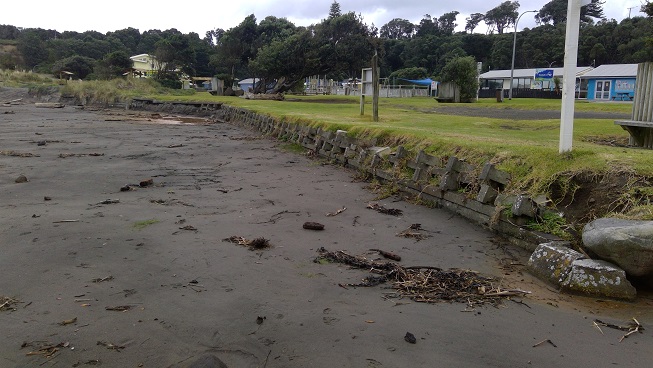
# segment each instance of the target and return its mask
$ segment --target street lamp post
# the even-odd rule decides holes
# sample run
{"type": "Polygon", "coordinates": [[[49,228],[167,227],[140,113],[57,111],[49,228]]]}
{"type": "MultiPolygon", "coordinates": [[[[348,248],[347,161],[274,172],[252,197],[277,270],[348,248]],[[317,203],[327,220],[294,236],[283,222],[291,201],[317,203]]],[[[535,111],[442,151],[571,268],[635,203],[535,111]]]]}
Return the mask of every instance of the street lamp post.
{"type": "Polygon", "coordinates": [[[532,10],[530,11],[526,11],[520,14],[516,20],[515,23],[513,39],[512,60],[510,77],[509,100],[513,99],[512,98],[513,82],[514,70],[515,58],[516,48],[516,44],[517,28],[519,20],[524,14],[529,13],[537,12],[536,10],[532,10]]]}

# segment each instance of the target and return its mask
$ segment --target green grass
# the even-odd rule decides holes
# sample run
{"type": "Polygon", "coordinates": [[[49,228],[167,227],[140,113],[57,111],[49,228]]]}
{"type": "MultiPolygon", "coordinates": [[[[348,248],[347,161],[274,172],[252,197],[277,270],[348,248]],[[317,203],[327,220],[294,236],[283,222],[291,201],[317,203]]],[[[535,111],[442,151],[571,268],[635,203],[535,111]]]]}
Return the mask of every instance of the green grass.
{"type": "Polygon", "coordinates": [[[136,230],[141,230],[149,226],[160,222],[159,220],[155,219],[149,219],[151,220],[146,220],[134,222],[132,225],[132,228],[136,230]]]}

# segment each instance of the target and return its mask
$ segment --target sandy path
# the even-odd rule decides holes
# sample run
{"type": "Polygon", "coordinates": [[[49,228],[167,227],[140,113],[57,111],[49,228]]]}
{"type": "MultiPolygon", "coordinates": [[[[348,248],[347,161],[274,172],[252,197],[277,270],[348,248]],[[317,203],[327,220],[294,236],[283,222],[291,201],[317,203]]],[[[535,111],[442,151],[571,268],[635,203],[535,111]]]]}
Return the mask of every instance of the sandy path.
{"type": "Polygon", "coordinates": [[[0,311],[0,367],[87,366],[99,359],[103,367],[185,367],[205,353],[215,354],[230,367],[455,367],[648,366],[653,356],[653,334],[648,330],[619,343],[620,331],[603,328],[604,336],[591,324],[594,317],[622,325],[633,316],[646,326],[653,323],[651,298],[632,304],[556,295],[516,267],[501,269],[497,263],[525,263],[524,252],[503,245],[492,234],[444,211],[425,208],[391,198],[378,203],[405,211],[401,217],[387,216],[365,208],[376,196],[352,179],[352,172],[282,150],[281,144],[226,124],[162,125],[142,118],[65,108],[37,109],[27,104],[0,108],[0,180],[0,295],[17,298],[16,311],[0,311]],[[465,305],[444,303],[433,305],[384,298],[385,287],[343,289],[338,284],[355,283],[368,274],[342,265],[313,263],[319,247],[375,258],[369,248],[381,248],[402,255],[402,264],[472,269],[488,275],[506,276],[506,283],[536,292],[522,304],[507,302],[500,308],[484,307],[464,313],[465,305]],[[273,246],[258,252],[221,240],[230,236],[266,237],[273,246]],[[434,236],[419,242],[394,236],[416,222],[434,236]],[[25,355],[46,343],[69,343],[50,358],[25,355]],[[120,192],[120,187],[151,177],[155,186],[120,192]],[[313,232],[301,228],[305,220],[325,223],[325,231],[313,232]],[[415,345],[403,341],[408,330],[418,338],[415,345]],[[324,215],[345,206],[347,210],[332,218],[324,215]],[[10,156],[9,151],[39,155],[31,157],[10,156]],[[13,182],[22,173],[30,180],[26,184],[13,182]],[[117,306],[130,306],[126,312],[105,310],[117,306]],[[557,345],[532,345],[548,338],[557,345]],[[75,318],[75,322],[65,326],[58,323],[75,318]],[[109,198],[120,203],[100,204],[109,198]]]}

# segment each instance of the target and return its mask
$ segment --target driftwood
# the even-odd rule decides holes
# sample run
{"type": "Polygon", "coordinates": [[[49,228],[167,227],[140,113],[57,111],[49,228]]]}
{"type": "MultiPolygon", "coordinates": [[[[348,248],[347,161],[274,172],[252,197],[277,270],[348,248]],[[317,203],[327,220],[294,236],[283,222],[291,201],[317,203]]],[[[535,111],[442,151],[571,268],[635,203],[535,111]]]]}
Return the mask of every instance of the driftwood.
{"type": "Polygon", "coordinates": [[[401,257],[398,255],[394,253],[386,251],[379,249],[370,249],[370,251],[376,251],[381,255],[386,258],[389,259],[396,261],[401,261],[401,257]]]}
{"type": "Polygon", "coordinates": [[[619,339],[619,342],[622,342],[623,340],[636,332],[643,333],[644,328],[636,318],[632,318],[632,322],[625,326],[621,326],[609,323],[607,323],[597,319],[594,320],[594,326],[598,328],[603,335],[603,332],[599,326],[602,326],[623,331],[625,331],[624,335],[619,339]]]}
{"type": "Polygon", "coordinates": [[[362,282],[357,284],[344,284],[343,287],[349,286],[356,287],[368,287],[390,282],[400,297],[407,297],[417,302],[434,303],[445,301],[464,303],[471,307],[485,304],[496,305],[500,303],[501,299],[530,294],[530,292],[516,289],[504,289],[498,286],[498,281],[491,277],[482,276],[473,271],[457,269],[442,270],[436,267],[424,267],[420,266],[404,267],[392,262],[379,262],[371,261],[363,257],[353,256],[342,251],[330,252],[321,247],[315,262],[321,263],[322,261],[346,264],[354,268],[365,269],[375,274],[364,278],[362,282]]]}

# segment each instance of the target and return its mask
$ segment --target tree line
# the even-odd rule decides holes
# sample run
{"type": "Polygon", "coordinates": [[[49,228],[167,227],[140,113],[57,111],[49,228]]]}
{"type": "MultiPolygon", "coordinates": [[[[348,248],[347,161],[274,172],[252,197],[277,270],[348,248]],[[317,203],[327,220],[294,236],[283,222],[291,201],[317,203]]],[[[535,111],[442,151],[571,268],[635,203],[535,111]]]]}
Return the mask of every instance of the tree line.
{"type": "MultiPolygon", "coordinates": [[[[162,80],[175,80],[180,72],[190,76],[217,76],[227,80],[254,76],[274,82],[274,91],[285,91],[301,84],[306,76],[323,75],[336,81],[356,77],[376,52],[379,57],[382,77],[415,79],[427,77],[438,78],[442,76],[445,66],[454,59],[463,58],[483,63],[483,70],[511,68],[514,25],[520,14],[518,1],[506,1],[488,11],[471,14],[466,20],[465,31],[457,32],[456,18],[459,12],[453,11],[438,16],[424,15],[417,25],[403,19],[393,19],[380,28],[366,24],[361,15],[354,12],[342,12],[338,1],[330,5],[328,16],[319,23],[304,27],[296,25],[284,18],[269,16],[259,21],[252,13],[238,25],[226,30],[218,28],[209,31],[202,37],[196,33],[184,34],[175,29],[140,31],[131,27],[104,34],[93,31],[78,33],[0,25],[0,45],[15,45],[16,52],[0,52],[0,68],[30,70],[53,73],[66,70],[83,79],[110,79],[121,75],[132,65],[129,56],[143,53],[154,54],[167,67],[157,76],[162,80]],[[481,23],[485,24],[486,34],[474,33],[481,23]]],[[[603,0],[591,0],[590,5],[582,7],[578,62],[582,66],[653,61],[653,3],[647,2],[641,7],[648,17],[634,17],[618,21],[605,19],[602,8],[603,0]]],[[[567,0],[550,0],[534,16],[538,26],[521,30],[517,38],[515,68],[561,66],[563,59],[567,0]]]]}

